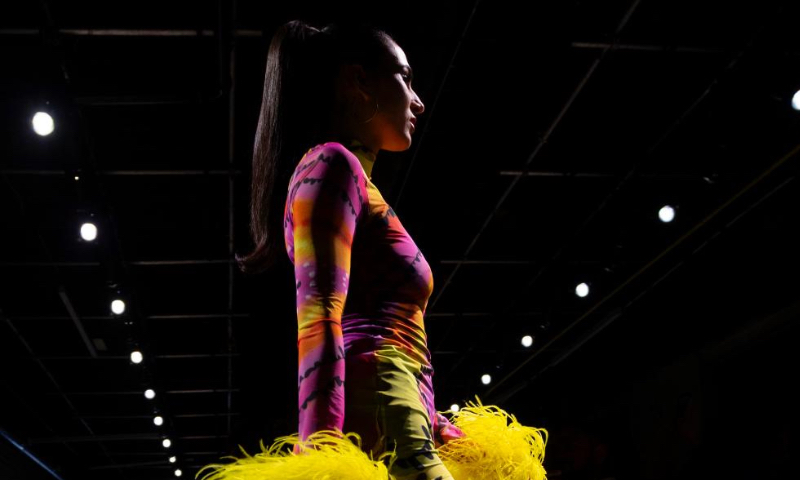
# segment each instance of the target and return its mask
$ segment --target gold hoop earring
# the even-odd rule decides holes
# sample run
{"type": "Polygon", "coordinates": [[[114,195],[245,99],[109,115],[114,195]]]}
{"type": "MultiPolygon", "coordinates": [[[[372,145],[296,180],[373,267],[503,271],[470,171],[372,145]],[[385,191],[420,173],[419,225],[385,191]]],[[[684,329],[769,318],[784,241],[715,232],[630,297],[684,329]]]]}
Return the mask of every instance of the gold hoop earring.
{"type": "Polygon", "coordinates": [[[375,102],[376,106],[373,115],[367,120],[363,122],[361,122],[361,124],[365,124],[371,122],[376,115],[379,109],[379,106],[376,97],[375,102]]]}

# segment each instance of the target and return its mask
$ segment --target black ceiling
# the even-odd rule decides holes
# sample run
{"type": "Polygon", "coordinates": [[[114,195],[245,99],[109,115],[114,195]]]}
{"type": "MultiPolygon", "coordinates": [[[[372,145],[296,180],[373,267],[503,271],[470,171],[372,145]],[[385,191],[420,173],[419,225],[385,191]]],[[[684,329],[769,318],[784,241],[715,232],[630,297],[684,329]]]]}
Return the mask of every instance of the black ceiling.
{"type": "MultiPolygon", "coordinates": [[[[2,431],[63,479],[169,479],[176,465],[192,477],[200,466],[296,430],[296,326],[292,272],[288,258],[269,274],[248,278],[237,271],[230,259],[251,247],[247,231],[250,158],[269,39],[277,26],[296,17],[319,23],[357,16],[391,31],[414,66],[416,89],[426,106],[409,152],[379,155],[373,179],[433,267],[435,288],[425,315],[439,410],[478,396],[508,409],[525,423],[550,428],[551,478],[583,478],[564,444],[576,428],[613,445],[619,478],[669,478],[682,472],[763,472],[777,471],[773,443],[797,417],[789,380],[796,377],[797,298],[800,113],[790,103],[800,85],[800,44],[797,1],[718,1],[372,2],[273,2],[204,0],[176,2],[27,2],[0,17],[2,64],[2,158],[0,162],[0,347],[2,351],[2,431]],[[748,461],[725,468],[741,444],[742,423],[761,441],[748,461]],[[55,133],[41,138],[29,126],[34,112],[47,110],[55,120],[55,133]],[[77,228],[89,217],[99,226],[97,242],[81,241],[77,228]],[[108,303],[117,291],[129,304],[124,316],[111,315],[108,303]],[[687,421],[704,434],[695,444],[679,435],[687,421]],[[658,211],[664,204],[677,207],[674,222],[659,222],[658,211]],[[132,364],[128,356],[135,346],[145,354],[144,364],[132,364]],[[586,299],[573,294],[580,281],[592,288],[586,299]],[[519,344],[525,333],[536,337],[530,349],[519,344]],[[151,423],[155,410],[166,418],[161,428],[151,423]],[[695,445],[706,460],[689,462],[695,445]],[[489,387],[480,383],[483,372],[494,376],[489,387]],[[147,387],[158,392],[154,401],[142,396],[147,387]],[[168,451],[160,443],[165,435],[174,442],[168,451]],[[771,457],[772,469],[758,470],[771,457]]],[[[54,478],[10,442],[1,439],[2,478],[54,478]]]]}

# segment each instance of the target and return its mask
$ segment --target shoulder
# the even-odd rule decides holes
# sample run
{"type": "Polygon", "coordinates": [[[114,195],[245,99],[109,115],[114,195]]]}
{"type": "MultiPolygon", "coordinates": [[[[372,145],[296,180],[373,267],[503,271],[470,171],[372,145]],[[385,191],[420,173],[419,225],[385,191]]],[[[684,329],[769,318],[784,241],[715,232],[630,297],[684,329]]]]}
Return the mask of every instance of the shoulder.
{"type": "Polygon", "coordinates": [[[357,175],[363,172],[362,168],[358,159],[352,152],[339,142],[327,142],[316,146],[311,150],[315,152],[317,158],[322,162],[328,165],[328,167],[345,168],[351,170],[352,174],[357,175]]]}

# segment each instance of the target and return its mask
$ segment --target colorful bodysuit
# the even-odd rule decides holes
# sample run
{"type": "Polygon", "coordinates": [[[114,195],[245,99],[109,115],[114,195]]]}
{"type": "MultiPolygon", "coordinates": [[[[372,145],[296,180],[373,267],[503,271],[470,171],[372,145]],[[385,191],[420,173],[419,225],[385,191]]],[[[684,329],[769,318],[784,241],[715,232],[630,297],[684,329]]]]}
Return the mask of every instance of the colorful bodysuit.
{"type": "Polygon", "coordinates": [[[433,286],[432,272],[427,261],[370,178],[375,156],[356,140],[345,145],[333,141],[310,148],[297,165],[289,183],[284,216],[284,235],[287,252],[294,265],[297,297],[299,368],[298,389],[300,438],[304,440],[315,431],[336,428],[361,435],[363,449],[376,455],[396,448],[397,459],[391,473],[401,479],[452,479],[438,457],[434,440],[464,435],[435,409],[432,379],[433,372],[423,317],[433,286]]]}

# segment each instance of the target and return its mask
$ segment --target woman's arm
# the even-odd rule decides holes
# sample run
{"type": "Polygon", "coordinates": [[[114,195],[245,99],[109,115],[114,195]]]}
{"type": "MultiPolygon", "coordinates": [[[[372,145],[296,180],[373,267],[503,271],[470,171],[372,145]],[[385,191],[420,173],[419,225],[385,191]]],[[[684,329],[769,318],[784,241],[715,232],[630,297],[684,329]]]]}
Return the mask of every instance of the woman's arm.
{"type": "Polygon", "coordinates": [[[290,201],[294,240],[294,260],[297,300],[299,369],[298,375],[299,427],[300,440],[304,440],[312,433],[325,429],[343,428],[345,367],[341,319],[349,283],[351,249],[357,221],[366,201],[366,185],[361,168],[356,159],[346,156],[341,147],[323,146],[297,187],[290,201]]]}
{"type": "Polygon", "coordinates": [[[451,423],[448,418],[438,412],[436,413],[434,439],[435,447],[438,448],[447,443],[457,438],[462,438],[466,436],[463,431],[451,423]]]}

